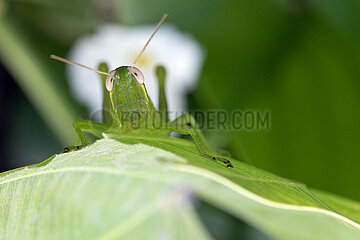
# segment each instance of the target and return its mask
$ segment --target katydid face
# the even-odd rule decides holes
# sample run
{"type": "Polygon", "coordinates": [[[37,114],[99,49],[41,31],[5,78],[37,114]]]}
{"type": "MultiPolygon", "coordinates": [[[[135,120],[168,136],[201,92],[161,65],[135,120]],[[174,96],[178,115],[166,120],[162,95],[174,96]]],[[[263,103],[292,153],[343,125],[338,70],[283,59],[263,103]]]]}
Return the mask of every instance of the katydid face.
{"type": "Polygon", "coordinates": [[[124,66],[117,68],[109,73],[112,77],[108,76],[106,80],[106,87],[109,92],[111,108],[112,108],[113,115],[117,116],[119,120],[126,120],[129,118],[129,114],[135,112],[141,115],[150,113],[151,114],[155,113],[155,109],[152,102],[148,96],[144,83],[144,77],[140,70],[134,67],[130,66],[124,66]]]}

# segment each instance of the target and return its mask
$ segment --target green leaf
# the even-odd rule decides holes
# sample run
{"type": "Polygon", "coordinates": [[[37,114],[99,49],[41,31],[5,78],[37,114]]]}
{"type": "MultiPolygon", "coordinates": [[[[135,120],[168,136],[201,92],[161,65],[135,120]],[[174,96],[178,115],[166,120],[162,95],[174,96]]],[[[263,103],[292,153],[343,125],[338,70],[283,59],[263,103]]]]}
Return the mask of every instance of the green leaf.
{"type": "Polygon", "coordinates": [[[247,222],[275,239],[359,239],[360,235],[360,204],[324,193],[310,191],[304,185],[284,179],[237,161],[233,160],[234,169],[226,168],[220,163],[215,163],[198,155],[192,142],[174,138],[116,135],[108,136],[122,141],[107,139],[99,140],[88,147],[78,151],[57,155],[41,164],[3,173],[0,179],[0,239],[22,239],[24,235],[31,239],[163,239],[211,239],[194,210],[194,196],[199,198],[247,222]],[[142,142],[137,144],[128,143],[142,142]]]}

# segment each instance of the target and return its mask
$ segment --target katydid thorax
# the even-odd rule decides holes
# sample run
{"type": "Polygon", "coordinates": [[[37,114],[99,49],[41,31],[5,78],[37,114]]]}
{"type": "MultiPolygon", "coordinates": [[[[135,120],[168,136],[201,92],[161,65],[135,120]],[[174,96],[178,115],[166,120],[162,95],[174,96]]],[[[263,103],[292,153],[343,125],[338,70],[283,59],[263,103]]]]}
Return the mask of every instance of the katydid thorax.
{"type": "Polygon", "coordinates": [[[65,147],[63,152],[73,151],[88,145],[88,141],[84,133],[88,133],[102,139],[107,133],[128,134],[139,135],[149,134],[157,136],[168,136],[173,132],[191,136],[195,144],[200,155],[213,161],[221,161],[228,167],[233,167],[230,161],[226,158],[218,156],[211,151],[194,118],[188,113],[183,114],[171,122],[168,119],[168,113],[165,92],[165,84],[166,72],[163,66],[158,66],[155,71],[158,79],[159,87],[159,110],[156,109],[148,95],[144,82],[144,77],[142,73],[135,65],[164,20],[167,15],[165,14],[157,26],[155,30],[131,66],[122,66],[110,71],[105,63],[101,63],[98,70],[71,61],[54,55],[50,55],[53,59],[85,68],[100,74],[104,91],[104,97],[102,115],[103,119],[103,123],[94,122],[89,120],[74,120],[73,127],[81,141],[81,146],[69,146],[65,147]]]}

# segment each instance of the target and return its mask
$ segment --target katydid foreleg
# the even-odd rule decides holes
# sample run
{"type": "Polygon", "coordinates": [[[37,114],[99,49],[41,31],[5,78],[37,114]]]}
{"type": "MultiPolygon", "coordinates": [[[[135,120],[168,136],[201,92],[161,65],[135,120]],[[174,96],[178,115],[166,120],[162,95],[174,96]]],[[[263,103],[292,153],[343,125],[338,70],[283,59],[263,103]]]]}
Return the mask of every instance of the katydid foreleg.
{"type": "Polygon", "coordinates": [[[106,124],[96,122],[88,120],[75,120],[73,123],[73,127],[79,138],[81,142],[81,145],[75,146],[68,146],[63,149],[63,152],[67,152],[80,149],[88,145],[88,142],[85,133],[88,133],[93,135],[97,137],[98,138],[102,138],[102,133],[105,132],[110,129],[110,126],[106,124]]]}

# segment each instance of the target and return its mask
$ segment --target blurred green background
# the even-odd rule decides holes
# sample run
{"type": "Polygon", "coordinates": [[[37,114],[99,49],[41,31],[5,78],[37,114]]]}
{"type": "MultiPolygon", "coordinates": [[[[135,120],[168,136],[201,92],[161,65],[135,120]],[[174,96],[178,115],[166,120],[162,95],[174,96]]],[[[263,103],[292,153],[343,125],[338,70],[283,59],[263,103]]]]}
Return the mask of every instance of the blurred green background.
{"type": "Polygon", "coordinates": [[[0,0],[0,26],[1,96],[0,143],[1,171],[42,161],[52,154],[61,151],[62,147],[73,143],[75,136],[71,126],[73,119],[87,118],[86,110],[71,98],[64,72],[65,64],[56,64],[48,58],[52,52],[65,57],[74,40],[83,34],[92,32],[105,21],[133,25],[148,23],[155,24],[166,11],[169,15],[167,22],[174,24],[182,31],[191,33],[206,50],[207,56],[200,83],[196,91],[189,93],[189,109],[224,109],[229,113],[236,109],[258,109],[271,111],[271,131],[209,131],[205,133],[214,147],[229,149],[234,157],[249,162],[255,166],[279,175],[302,182],[312,187],[360,200],[360,144],[360,0],[333,0],[321,1],[299,0],[196,0],[170,1],[166,0],[90,1],[0,0]]]}

